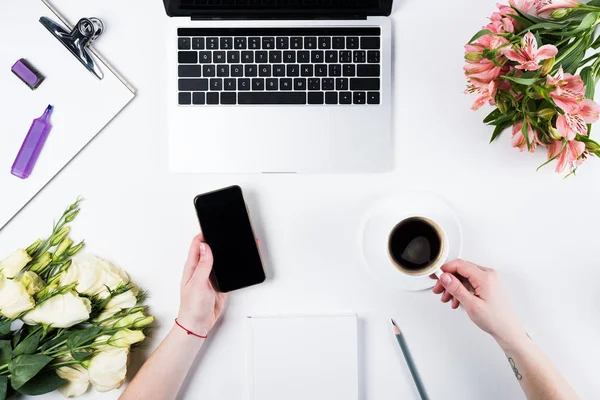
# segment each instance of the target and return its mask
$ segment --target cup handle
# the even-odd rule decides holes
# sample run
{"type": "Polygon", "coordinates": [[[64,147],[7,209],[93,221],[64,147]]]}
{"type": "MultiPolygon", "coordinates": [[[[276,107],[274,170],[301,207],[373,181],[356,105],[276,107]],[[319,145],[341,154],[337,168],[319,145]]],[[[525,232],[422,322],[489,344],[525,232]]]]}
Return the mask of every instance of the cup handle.
{"type": "Polygon", "coordinates": [[[438,279],[440,279],[442,275],[444,272],[440,269],[438,269],[438,270],[433,273],[437,276],[438,279]]]}

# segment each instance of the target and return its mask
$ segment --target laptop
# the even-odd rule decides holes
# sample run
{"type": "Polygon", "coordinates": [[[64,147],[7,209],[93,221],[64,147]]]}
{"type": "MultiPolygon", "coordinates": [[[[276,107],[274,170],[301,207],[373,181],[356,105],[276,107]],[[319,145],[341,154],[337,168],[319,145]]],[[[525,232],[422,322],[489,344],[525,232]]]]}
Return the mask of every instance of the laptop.
{"type": "Polygon", "coordinates": [[[177,173],[372,173],[389,171],[393,165],[391,52],[391,22],[389,18],[393,0],[163,0],[170,19],[168,39],[168,138],[170,171],[177,173]]]}

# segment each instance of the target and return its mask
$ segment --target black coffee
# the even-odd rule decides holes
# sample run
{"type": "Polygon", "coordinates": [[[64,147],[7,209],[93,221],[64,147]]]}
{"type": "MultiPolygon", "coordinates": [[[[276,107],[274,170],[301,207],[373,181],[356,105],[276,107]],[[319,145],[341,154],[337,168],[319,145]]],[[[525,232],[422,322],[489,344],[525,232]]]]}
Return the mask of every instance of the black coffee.
{"type": "Polygon", "coordinates": [[[402,268],[411,271],[416,271],[426,269],[432,265],[438,258],[442,249],[442,240],[436,228],[422,218],[414,217],[405,220],[398,224],[390,234],[388,246],[389,254],[398,265],[402,268]]]}

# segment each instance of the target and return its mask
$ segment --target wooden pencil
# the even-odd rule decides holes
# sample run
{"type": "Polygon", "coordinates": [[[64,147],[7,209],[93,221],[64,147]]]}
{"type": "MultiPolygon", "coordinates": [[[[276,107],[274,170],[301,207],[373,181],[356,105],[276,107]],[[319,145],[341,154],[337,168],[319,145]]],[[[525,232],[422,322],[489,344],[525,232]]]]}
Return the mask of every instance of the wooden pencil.
{"type": "Polygon", "coordinates": [[[393,319],[391,320],[393,327],[394,333],[399,344],[416,386],[422,400],[430,400],[427,394],[422,381],[415,364],[411,354],[404,336],[393,319]]]}

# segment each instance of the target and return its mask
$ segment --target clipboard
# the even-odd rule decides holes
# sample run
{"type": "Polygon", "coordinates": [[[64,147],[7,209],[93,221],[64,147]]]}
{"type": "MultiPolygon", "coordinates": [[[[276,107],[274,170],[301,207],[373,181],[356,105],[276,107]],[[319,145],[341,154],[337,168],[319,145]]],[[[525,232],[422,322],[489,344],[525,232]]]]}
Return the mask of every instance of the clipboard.
{"type": "Polygon", "coordinates": [[[108,62],[94,50],[90,49],[103,73],[101,81],[79,62],[70,51],[40,23],[40,17],[46,17],[71,29],[72,25],[46,0],[18,0],[5,4],[0,15],[0,37],[5,38],[0,46],[0,229],[12,218],[134,98],[135,90],[108,62]],[[33,120],[39,117],[49,104],[54,105],[54,112],[51,119],[52,129],[30,177],[26,179],[19,179],[11,174],[11,167],[33,120]],[[47,79],[33,92],[11,72],[12,65],[22,57],[31,63],[47,79]]]}

